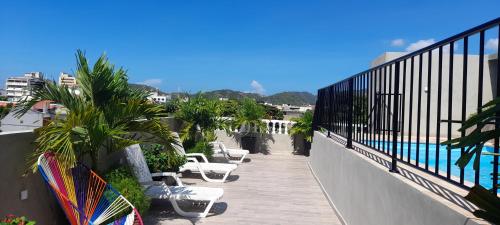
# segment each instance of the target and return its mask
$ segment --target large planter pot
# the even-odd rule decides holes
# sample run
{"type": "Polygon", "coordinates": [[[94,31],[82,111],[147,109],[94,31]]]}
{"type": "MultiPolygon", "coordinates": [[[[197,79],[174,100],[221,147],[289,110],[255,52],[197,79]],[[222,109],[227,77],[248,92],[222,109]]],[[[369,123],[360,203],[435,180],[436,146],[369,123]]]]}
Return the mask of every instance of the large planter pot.
{"type": "Polygon", "coordinates": [[[250,150],[248,151],[252,154],[254,154],[258,152],[256,147],[257,137],[253,136],[245,136],[241,137],[241,145],[243,149],[250,150]]]}
{"type": "Polygon", "coordinates": [[[304,154],[305,156],[309,156],[311,147],[311,142],[308,141],[304,139],[304,154]]]}

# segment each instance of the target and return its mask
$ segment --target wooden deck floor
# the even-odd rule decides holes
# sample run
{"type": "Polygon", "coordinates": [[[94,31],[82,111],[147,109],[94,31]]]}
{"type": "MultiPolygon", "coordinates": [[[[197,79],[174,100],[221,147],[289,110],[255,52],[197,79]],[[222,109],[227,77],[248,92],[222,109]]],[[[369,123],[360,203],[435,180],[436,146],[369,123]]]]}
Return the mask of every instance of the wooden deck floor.
{"type": "Polygon", "coordinates": [[[256,224],[260,225],[267,224],[341,224],[335,213],[330,206],[310,171],[307,165],[307,158],[299,155],[285,154],[277,154],[269,155],[256,154],[248,156],[252,160],[241,165],[232,173],[229,181],[225,183],[210,183],[203,181],[197,173],[182,179],[185,185],[192,185],[212,187],[222,187],[224,191],[224,196],[214,207],[206,218],[198,219],[180,217],[174,211],[168,200],[153,200],[150,213],[144,219],[145,224],[256,224]]]}

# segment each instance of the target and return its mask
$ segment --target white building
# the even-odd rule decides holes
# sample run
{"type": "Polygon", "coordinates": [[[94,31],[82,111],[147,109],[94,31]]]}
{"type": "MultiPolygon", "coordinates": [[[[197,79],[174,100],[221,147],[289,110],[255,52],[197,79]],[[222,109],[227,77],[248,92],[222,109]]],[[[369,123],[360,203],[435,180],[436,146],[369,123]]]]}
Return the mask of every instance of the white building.
{"type": "Polygon", "coordinates": [[[15,102],[19,101],[25,97],[31,95],[32,87],[34,85],[37,83],[43,82],[43,73],[39,72],[31,72],[19,77],[10,77],[6,80],[5,89],[7,97],[9,102],[15,102]]]}
{"type": "Polygon", "coordinates": [[[59,78],[58,84],[59,86],[63,86],[63,85],[68,87],[73,88],[77,86],[77,82],[76,77],[73,76],[67,73],[61,72],[59,78]]]}
{"type": "Polygon", "coordinates": [[[165,103],[172,98],[171,97],[170,95],[161,94],[159,91],[153,91],[155,92],[150,92],[150,96],[147,98],[151,101],[158,103],[165,103]]]}

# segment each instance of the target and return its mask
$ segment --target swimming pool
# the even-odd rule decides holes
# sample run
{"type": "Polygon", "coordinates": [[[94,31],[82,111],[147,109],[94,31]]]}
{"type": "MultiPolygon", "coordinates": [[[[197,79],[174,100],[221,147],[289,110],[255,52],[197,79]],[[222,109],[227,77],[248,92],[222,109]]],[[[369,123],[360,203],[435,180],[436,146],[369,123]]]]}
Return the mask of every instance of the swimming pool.
{"type": "MultiPolygon", "coordinates": [[[[484,188],[491,189],[493,185],[492,181],[493,163],[493,156],[489,155],[481,155],[480,160],[480,167],[479,182],[484,188]]],[[[460,168],[454,164],[459,159],[461,151],[460,149],[452,149],[450,153],[450,167],[451,179],[459,183],[460,172],[460,168]]],[[[447,172],[447,162],[448,162],[446,146],[441,145],[439,148],[439,160],[438,164],[439,168],[439,174],[445,176],[447,172]]],[[[435,143],[429,143],[429,157],[428,159],[429,171],[435,172],[437,147],[435,143]]],[[[474,157],[464,169],[464,180],[471,183],[467,186],[472,186],[475,179],[475,172],[473,166],[474,157]]],[[[425,143],[419,143],[419,167],[425,168],[426,157],[426,148],[425,143]]],[[[412,164],[416,164],[416,156],[417,144],[412,142],[410,145],[410,159],[413,160],[412,164]]],[[[386,142],[380,141],[380,149],[392,151],[392,142],[386,142]]],[[[403,157],[404,161],[407,161],[408,153],[408,143],[403,141],[403,157]]],[[[494,151],[493,147],[485,146],[482,152],[492,152],[494,151]]],[[[378,141],[368,141],[366,144],[378,147],[378,141]]],[[[398,158],[400,158],[401,149],[401,144],[399,141],[397,147],[398,158]]]]}

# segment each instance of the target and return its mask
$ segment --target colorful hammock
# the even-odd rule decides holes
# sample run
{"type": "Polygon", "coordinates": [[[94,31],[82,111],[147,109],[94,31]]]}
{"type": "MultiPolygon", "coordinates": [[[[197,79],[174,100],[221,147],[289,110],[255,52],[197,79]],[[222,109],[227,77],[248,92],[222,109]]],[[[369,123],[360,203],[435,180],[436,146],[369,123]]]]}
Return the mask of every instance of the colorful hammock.
{"type": "Polygon", "coordinates": [[[64,211],[71,225],[89,225],[105,224],[128,225],[143,225],[142,220],[138,212],[133,205],[94,172],[82,164],[78,164],[72,168],[68,168],[58,162],[53,153],[43,153],[38,160],[38,167],[44,179],[50,187],[64,211]]]}

